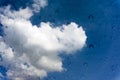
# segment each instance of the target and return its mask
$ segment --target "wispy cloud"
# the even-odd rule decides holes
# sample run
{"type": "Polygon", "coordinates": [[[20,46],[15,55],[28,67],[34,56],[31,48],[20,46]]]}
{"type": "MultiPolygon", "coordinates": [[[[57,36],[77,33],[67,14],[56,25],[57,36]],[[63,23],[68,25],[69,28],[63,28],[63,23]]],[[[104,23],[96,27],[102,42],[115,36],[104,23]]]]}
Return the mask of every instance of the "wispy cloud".
{"type": "Polygon", "coordinates": [[[47,0],[32,0],[34,1],[33,5],[32,3],[33,11],[38,12],[40,11],[40,9],[45,7],[45,5],[46,7],[48,3],[47,0]]]}

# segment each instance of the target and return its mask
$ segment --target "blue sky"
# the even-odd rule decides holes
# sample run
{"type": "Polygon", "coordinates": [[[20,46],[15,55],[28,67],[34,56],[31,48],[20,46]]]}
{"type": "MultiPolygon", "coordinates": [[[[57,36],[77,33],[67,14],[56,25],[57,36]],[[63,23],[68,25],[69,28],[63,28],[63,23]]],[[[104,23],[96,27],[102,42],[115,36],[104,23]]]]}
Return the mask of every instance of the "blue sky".
{"type": "MultiPolygon", "coordinates": [[[[119,40],[120,42],[120,34],[119,36],[120,30],[120,1],[118,0],[90,0],[92,1],[86,0],[48,0],[48,6],[45,7],[40,10],[40,13],[35,13],[34,17],[33,15],[31,19],[31,20],[33,24],[38,25],[40,21],[46,22],[50,22],[57,26],[64,24],[68,24],[72,22],[76,22],[79,25],[83,27],[87,36],[86,45],[85,47],[80,50],[82,51],[78,51],[74,54],[68,55],[61,55],[63,60],[63,67],[67,69],[67,71],[59,72],[51,72],[47,74],[49,75],[42,80],[120,80],[120,62],[119,64],[120,58],[120,51],[119,49],[120,45],[119,40]]],[[[29,5],[31,1],[23,0],[25,1],[19,0],[0,0],[0,7],[6,6],[8,4],[12,5],[13,10],[14,9],[19,9],[19,7],[29,5]]],[[[4,75],[4,68],[2,67],[1,66],[0,70],[4,75]]]]}

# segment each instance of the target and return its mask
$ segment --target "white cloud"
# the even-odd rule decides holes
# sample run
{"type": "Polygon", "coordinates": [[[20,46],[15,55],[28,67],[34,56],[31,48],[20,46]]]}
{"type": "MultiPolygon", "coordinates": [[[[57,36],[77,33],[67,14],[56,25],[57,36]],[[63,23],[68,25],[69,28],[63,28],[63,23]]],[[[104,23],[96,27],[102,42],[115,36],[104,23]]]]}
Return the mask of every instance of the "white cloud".
{"type": "MultiPolygon", "coordinates": [[[[21,9],[20,7],[19,11],[13,11],[11,10],[10,12],[10,8],[11,6],[9,4],[8,6],[4,8],[0,8],[0,11],[3,12],[4,16],[7,16],[9,18],[14,18],[25,19],[29,19],[33,14],[30,8],[28,7],[24,9],[21,9]]],[[[1,14],[0,16],[2,16],[1,14]]]]}
{"type": "MultiPolygon", "coordinates": [[[[24,80],[28,79],[30,80],[29,77],[34,78],[38,77],[42,78],[48,75],[46,74],[49,72],[59,71],[60,72],[64,70],[61,57],[59,57],[59,54],[71,54],[78,50],[82,49],[85,46],[86,38],[85,32],[82,27],[79,27],[76,23],[72,22],[71,23],[67,25],[63,25],[58,27],[54,26],[51,23],[47,22],[48,23],[42,22],[41,21],[39,26],[33,25],[32,24],[29,19],[33,14],[32,10],[29,8],[28,7],[24,9],[19,9],[19,11],[11,11],[9,5],[8,7],[3,9],[2,7],[0,10],[0,12],[3,12],[0,15],[0,22],[1,22],[3,26],[3,30],[5,35],[0,37],[0,55],[2,56],[3,60],[0,64],[8,68],[7,74],[8,78],[12,79],[13,80],[24,80]]],[[[44,4],[44,2],[41,2],[41,4],[44,4]]],[[[40,1],[44,1],[42,0],[37,0],[40,1]]]]}
{"type": "Polygon", "coordinates": [[[32,0],[34,1],[33,5],[32,3],[33,11],[38,12],[40,11],[40,9],[46,6],[47,6],[47,0],[32,0]]]}

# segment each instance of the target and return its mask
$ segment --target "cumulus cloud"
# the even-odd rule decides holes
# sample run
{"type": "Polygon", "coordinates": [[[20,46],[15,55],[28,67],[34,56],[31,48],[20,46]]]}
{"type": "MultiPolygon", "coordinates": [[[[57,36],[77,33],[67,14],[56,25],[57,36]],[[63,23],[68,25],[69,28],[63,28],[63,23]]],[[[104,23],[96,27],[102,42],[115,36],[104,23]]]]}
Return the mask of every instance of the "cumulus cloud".
{"type": "MultiPolygon", "coordinates": [[[[56,71],[60,72],[64,70],[62,62],[62,58],[58,55],[61,54],[72,54],[76,51],[81,49],[85,46],[86,38],[87,38],[85,32],[82,27],[77,25],[76,23],[72,22],[70,24],[66,25],[58,26],[59,27],[53,26],[50,22],[44,23],[46,22],[40,22],[39,26],[35,25],[33,25],[29,19],[33,14],[33,10],[28,7],[27,7],[24,9],[19,9],[19,11],[14,11],[10,10],[10,6],[8,6],[8,7],[0,9],[0,22],[3,26],[4,36],[1,36],[0,39],[0,54],[2,59],[1,60],[0,65],[1,65],[7,68],[7,76],[9,79],[16,80],[30,80],[37,79],[37,77],[43,78],[43,77],[47,76],[47,73],[56,71]]],[[[40,1],[39,7],[43,7],[45,6],[45,2],[43,2],[47,0],[38,0],[36,1],[40,1]]],[[[33,3],[36,4],[37,2],[33,3]]]]}

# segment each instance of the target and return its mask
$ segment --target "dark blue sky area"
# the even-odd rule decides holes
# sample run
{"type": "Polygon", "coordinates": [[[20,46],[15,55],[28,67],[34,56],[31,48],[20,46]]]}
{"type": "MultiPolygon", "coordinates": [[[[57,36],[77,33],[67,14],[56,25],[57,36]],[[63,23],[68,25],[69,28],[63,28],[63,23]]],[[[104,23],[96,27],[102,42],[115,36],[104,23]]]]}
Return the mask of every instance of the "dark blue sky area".
{"type": "MultiPolygon", "coordinates": [[[[82,50],[77,52],[73,55],[67,56],[62,55],[63,57],[63,65],[67,70],[66,72],[56,73],[58,72],[48,74],[48,77],[44,78],[44,80],[120,80],[120,33],[120,0],[48,0],[48,6],[41,10],[40,13],[36,13],[31,19],[32,23],[38,25],[40,21],[51,22],[55,25],[67,24],[71,22],[71,21],[75,22],[83,27],[86,32],[87,38],[86,46],[82,50]]],[[[0,0],[0,7],[10,4],[12,5],[12,8],[17,10],[20,6],[24,7],[29,4],[33,1],[23,0],[0,0]]],[[[0,67],[0,71],[2,71],[1,69],[0,67]]]]}

